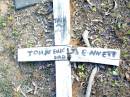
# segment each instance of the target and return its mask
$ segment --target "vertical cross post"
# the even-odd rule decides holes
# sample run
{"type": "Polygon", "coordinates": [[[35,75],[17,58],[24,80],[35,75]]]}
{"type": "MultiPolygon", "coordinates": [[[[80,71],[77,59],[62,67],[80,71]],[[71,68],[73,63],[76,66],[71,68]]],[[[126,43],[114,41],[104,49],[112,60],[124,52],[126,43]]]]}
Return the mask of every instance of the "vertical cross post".
{"type": "MultiPolygon", "coordinates": [[[[70,40],[70,32],[69,34],[70,30],[70,0],[53,0],[54,21],[54,25],[55,41],[55,45],[68,45],[70,40]]],[[[56,69],[56,97],[72,97],[72,90],[71,73],[71,66],[69,61],[55,61],[56,69]]]]}

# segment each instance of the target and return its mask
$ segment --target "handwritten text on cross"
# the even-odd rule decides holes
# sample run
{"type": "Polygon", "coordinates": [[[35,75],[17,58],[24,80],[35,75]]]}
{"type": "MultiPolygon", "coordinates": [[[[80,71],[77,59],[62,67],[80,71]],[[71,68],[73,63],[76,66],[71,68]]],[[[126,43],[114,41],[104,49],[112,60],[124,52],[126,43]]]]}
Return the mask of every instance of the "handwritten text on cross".
{"type": "Polygon", "coordinates": [[[19,49],[18,52],[18,60],[19,62],[24,61],[50,61],[59,60],[61,61],[68,60],[72,62],[89,62],[98,63],[114,65],[119,65],[120,53],[120,52],[121,51],[112,49],[96,48],[92,48],[80,47],[76,48],[65,46],[55,46],[53,47],[43,47],[33,48],[29,48],[19,49]]]}

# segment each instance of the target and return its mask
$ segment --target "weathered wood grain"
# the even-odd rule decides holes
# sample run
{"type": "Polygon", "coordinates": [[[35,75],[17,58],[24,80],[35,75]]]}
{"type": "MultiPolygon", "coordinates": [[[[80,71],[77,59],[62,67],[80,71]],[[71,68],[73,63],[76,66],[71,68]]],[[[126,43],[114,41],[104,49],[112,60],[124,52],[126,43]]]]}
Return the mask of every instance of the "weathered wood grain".
{"type": "Polygon", "coordinates": [[[71,57],[70,61],[73,62],[87,62],[98,63],[112,65],[119,66],[120,56],[120,50],[111,49],[99,48],[90,48],[82,47],[79,47],[72,49],[71,53],[71,57]]]}
{"type": "MultiPolygon", "coordinates": [[[[54,18],[54,25],[55,41],[55,45],[68,45],[70,41],[70,32],[69,34],[70,30],[70,1],[68,0],[53,0],[53,4],[54,18]]],[[[69,61],[57,61],[55,62],[56,66],[56,97],[72,97],[72,91],[71,74],[71,66],[69,61]]]]}
{"type": "Polygon", "coordinates": [[[21,62],[38,61],[48,61],[63,60],[61,61],[65,60],[63,61],[67,60],[67,47],[65,46],[56,46],[54,47],[44,47],[30,48],[26,48],[18,49],[18,61],[21,62]]]}

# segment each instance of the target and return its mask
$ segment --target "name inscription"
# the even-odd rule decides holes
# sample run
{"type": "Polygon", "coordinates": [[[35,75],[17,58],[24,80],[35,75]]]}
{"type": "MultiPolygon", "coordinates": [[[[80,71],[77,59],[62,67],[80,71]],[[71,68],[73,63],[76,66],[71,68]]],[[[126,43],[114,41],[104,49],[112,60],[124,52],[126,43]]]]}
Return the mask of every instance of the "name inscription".
{"type": "Polygon", "coordinates": [[[106,58],[115,58],[117,53],[116,51],[110,50],[103,51],[100,49],[101,50],[89,49],[72,49],[72,52],[71,53],[75,55],[78,55],[79,57],[79,55],[83,57],[89,56],[92,57],[96,56],[106,58]]]}
{"type": "Polygon", "coordinates": [[[67,60],[67,48],[64,46],[57,46],[55,47],[46,47],[32,48],[19,49],[18,52],[18,61],[44,61],[59,60],[67,60]]]}
{"type": "Polygon", "coordinates": [[[31,48],[19,49],[18,52],[18,60],[19,62],[26,61],[51,61],[51,60],[53,61],[58,60],[63,61],[68,60],[72,62],[88,62],[97,63],[106,64],[115,65],[119,65],[120,55],[120,50],[109,49],[99,48],[91,48],[81,47],[73,48],[66,46],[56,46],[52,47],[47,47],[31,48]]]}
{"type": "Polygon", "coordinates": [[[71,51],[72,54],[69,56],[71,56],[70,61],[75,62],[87,62],[98,63],[112,65],[119,65],[120,55],[120,50],[109,49],[99,48],[89,48],[83,47],[80,47],[76,48],[72,48],[71,51]]]}

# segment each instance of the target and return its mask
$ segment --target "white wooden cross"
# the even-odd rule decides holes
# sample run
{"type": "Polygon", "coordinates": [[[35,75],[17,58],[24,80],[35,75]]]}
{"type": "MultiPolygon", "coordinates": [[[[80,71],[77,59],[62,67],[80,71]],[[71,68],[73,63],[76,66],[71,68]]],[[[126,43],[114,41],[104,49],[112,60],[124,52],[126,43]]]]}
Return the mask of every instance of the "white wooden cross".
{"type": "Polygon", "coordinates": [[[39,61],[55,61],[56,69],[56,97],[72,97],[72,91],[71,72],[71,67],[70,63],[73,62],[89,62],[105,64],[109,64],[119,66],[120,52],[121,51],[112,49],[94,48],[89,48],[83,47],[71,48],[73,47],[69,46],[70,36],[70,0],[53,0],[53,5],[54,19],[54,23],[55,41],[55,46],[51,47],[44,47],[30,48],[26,48],[18,49],[18,62],[22,62],[39,61]],[[70,58],[67,57],[70,56],[70,58]]]}

